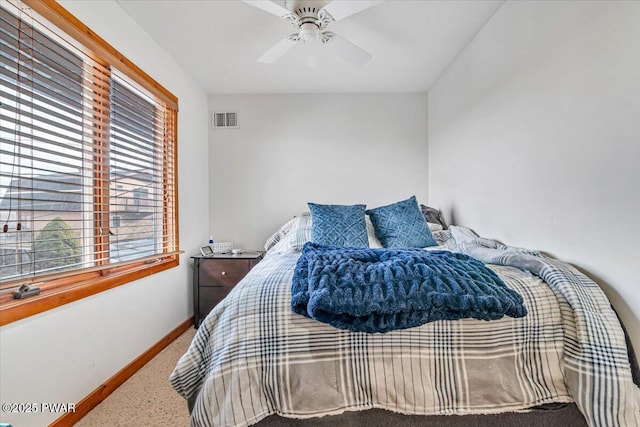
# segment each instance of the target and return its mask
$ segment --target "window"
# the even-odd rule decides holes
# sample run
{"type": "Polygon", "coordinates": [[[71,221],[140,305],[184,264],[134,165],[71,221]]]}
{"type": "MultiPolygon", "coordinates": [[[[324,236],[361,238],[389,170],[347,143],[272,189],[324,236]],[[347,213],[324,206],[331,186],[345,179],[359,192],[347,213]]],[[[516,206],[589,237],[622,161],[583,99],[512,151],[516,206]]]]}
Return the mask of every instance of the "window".
{"type": "MultiPolygon", "coordinates": [[[[46,300],[50,291],[61,292],[69,287],[69,300],[91,294],[176,265],[178,258],[176,159],[177,99],[54,2],[0,0],[0,279],[0,308],[6,321],[5,310],[12,310],[11,320],[43,310],[23,308],[29,301],[14,301],[9,291],[25,283],[38,283],[44,292],[35,299],[46,300]]],[[[38,307],[50,308],[48,303],[38,307]]]]}

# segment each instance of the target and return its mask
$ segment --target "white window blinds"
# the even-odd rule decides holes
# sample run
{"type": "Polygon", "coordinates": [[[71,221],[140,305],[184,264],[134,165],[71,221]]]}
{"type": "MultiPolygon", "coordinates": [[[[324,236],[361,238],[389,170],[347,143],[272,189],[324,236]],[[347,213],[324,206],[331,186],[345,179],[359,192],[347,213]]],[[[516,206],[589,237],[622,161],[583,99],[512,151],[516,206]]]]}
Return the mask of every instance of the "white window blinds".
{"type": "Polygon", "coordinates": [[[1,1],[0,6],[0,232],[0,283],[15,286],[16,281],[78,270],[102,268],[175,254],[177,250],[177,221],[175,185],[176,110],[101,57],[44,20],[20,3],[1,1]]]}

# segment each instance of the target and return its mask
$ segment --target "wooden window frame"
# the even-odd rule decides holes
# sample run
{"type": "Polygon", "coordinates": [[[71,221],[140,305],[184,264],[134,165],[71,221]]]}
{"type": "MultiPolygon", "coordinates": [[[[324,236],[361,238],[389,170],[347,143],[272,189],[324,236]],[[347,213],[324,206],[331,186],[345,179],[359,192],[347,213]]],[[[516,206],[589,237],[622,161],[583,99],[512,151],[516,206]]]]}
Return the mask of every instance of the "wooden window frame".
{"type": "MultiPolygon", "coordinates": [[[[173,144],[171,152],[173,156],[167,164],[165,173],[173,177],[172,202],[164,202],[163,215],[163,227],[174,236],[174,251],[155,255],[130,262],[98,265],[93,268],[38,277],[33,280],[39,285],[41,291],[39,295],[22,299],[14,299],[11,292],[0,294],[0,326],[19,320],[142,278],[178,266],[179,262],[178,204],[177,149],[177,122],[178,98],[143,71],[54,0],[20,0],[26,5],[85,47],[97,61],[115,64],[120,71],[164,102],[170,107],[167,113],[173,115],[173,127],[170,131],[173,144]]],[[[109,189],[102,185],[94,186],[94,197],[106,197],[105,205],[108,206],[109,189]]],[[[105,218],[94,218],[94,224],[99,227],[105,218]]],[[[16,281],[16,286],[29,280],[22,279],[16,281]]],[[[107,245],[108,243],[97,240],[96,245],[107,245]]],[[[163,186],[166,194],[168,184],[165,179],[163,186]]],[[[98,174],[106,172],[97,170],[98,174]]],[[[100,233],[94,235],[99,237],[100,233]]]]}

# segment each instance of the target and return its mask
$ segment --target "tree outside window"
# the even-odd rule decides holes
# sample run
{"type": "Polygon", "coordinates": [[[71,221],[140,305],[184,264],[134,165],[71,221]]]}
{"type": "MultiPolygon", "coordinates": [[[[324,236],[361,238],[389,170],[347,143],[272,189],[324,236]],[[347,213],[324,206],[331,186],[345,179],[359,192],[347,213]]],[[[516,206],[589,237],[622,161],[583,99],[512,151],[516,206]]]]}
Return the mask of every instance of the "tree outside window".
{"type": "Polygon", "coordinates": [[[56,217],[45,226],[39,233],[34,242],[34,256],[35,270],[39,272],[50,270],[58,270],[65,269],[64,267],[72,268],[80,264],[82,259],[82,250],[79,240],[76,238],[72,229],[66,222],[59,217],[56,217]]]}

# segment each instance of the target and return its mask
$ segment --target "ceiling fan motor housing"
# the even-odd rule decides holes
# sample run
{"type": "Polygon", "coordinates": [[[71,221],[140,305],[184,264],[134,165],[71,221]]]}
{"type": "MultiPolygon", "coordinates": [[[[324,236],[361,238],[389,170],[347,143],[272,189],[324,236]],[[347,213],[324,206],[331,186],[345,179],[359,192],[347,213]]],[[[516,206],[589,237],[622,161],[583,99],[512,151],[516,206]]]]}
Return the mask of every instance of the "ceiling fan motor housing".
{"type": "Polygon", "coordinates": [[[293,14],[297,17],[292,23],[295,27],[299,29],[299,39],[305,41],[310,41],[321,38],[321,33],[332,20],[332,18],[322,9],[313,5],[300,4],[293,10],[293,14]]]}

